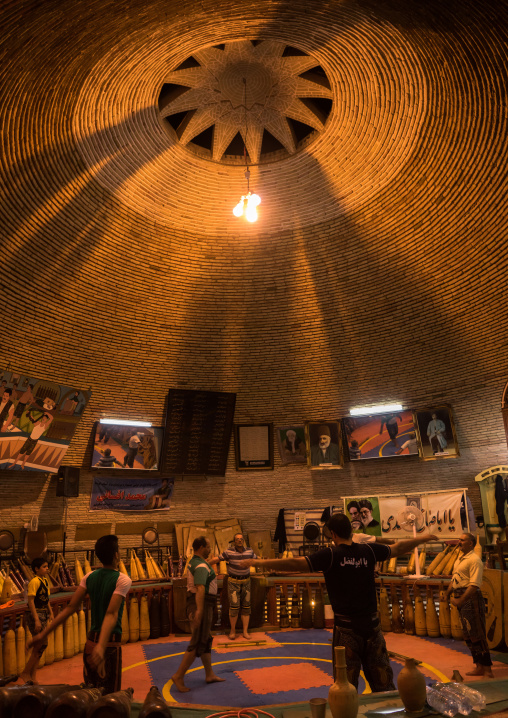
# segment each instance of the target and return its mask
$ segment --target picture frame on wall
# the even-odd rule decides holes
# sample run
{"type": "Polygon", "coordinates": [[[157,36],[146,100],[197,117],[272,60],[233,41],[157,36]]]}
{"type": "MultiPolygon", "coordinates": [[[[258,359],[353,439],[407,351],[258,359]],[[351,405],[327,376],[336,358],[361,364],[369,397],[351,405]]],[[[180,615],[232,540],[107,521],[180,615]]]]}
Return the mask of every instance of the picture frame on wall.
{"type": "Polygon", "coordinates": [[[305,425],[289,425],[291,426],[276,427],[277,444],[282,465],[299,464],[306,464],[307,460],[307,454],[305,434],[305,425]]]}
{"type": "Polygon", "coordinates": [[[378,414],[343,417],[342,422],[347,455],[350,461],[354,461],[394,457],[419,456],[419,441],[416,430],[414,416],[412,410],[401,410],[378,414]]]}
{"type": "Polygon", "coordinates": [[[273,441],[273,423],[257,423],[253,424],[234,424],[234,437],[236,466],[236,470],[273,470],[274,466],[273,441]]]}
{"type": "Polygon", "coordinates": [[[360,533],[372,536],[381,536],[381,523],[379,502],[379,498],[374,496],[367,497],[361,496],[359,497],[349,497],[345,498],[346,514],[350,520],[353,533],[360,533]]]}
{"type": "Polygon", "coordinates": [[[420,448],[420,455],[423,460],[433,460],[459,457],[459,449],[451,407],[443,404],[423,409],[414,412],[415,422],[420,448]]]}
{"type": "Polygon", "coordinates": [[[305,426],[307,450],[307,465],[312,469],[325,469],[342,468],[343,464],[343,458],[342,439],[339,421],[322,420],[309,422],[305,426]]]}
{"type": "Polygon", "coordinates": [[[150,471],[159,471],[164,429],[160,427],[148,427],[141,424],[137,425],[103,423],[99,421],[94,424],[92,436],[93,440],[93,448],[90,465],[90,469],[132,469],[139,472],[150,471]]]}

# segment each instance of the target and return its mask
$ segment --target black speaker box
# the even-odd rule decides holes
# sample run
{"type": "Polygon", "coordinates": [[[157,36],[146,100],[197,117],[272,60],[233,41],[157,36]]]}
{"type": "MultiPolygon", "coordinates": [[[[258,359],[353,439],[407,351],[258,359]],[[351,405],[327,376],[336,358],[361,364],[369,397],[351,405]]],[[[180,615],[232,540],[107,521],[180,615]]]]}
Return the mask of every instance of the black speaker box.
{"type": "Polygon", "coordinates": [[[79,485],[80,471],[79,467],[65,466],[61,466],[58,471],[57,480],[56,495],[66,497],[79,497],[79,485]]]}

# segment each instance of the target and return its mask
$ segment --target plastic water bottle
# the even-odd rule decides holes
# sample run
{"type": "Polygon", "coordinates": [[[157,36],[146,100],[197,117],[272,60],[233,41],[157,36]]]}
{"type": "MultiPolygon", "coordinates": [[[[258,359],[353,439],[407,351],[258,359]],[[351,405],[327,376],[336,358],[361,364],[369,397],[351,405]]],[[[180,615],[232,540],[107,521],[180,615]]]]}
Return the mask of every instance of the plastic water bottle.
{"type": "Polygon", "coordinates": [[[453,718],[459,711],[457,703],[448,696],[443,694],[439,690],[426,686],[427,702],[430,707],[449,718],[453,718]]]}
{"type": "Polygon", "coordinates": [[[456,702],[459,712],[463,715],[469,715],[474,708],[470,699],[461,693],[455,691],[451,684],[447,683],[448,684],[440,684],[438,688],[440,694],[446,696],[451,700],[456,702]]]}
{"type": "Polygon", "coordinates": [[[478,711],[484,710],[486,707],[486,698],[482,693],[466,684],[451,682],[453,683],[446,684],[456,692],[468,698],[472,704],[473,710],[478,711]]]}

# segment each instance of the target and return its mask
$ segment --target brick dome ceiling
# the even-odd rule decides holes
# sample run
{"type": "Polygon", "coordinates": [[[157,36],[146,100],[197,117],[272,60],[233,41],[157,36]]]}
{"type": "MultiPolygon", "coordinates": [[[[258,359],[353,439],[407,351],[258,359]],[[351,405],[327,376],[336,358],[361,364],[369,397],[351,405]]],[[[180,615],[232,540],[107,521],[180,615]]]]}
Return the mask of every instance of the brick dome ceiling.
{"type": "Polygon", "coordinates": [[[287,230],[332,221],[358,209],[378,211],[380,197],[397,199],[400,179],[407,173],[424,212],[431,212],[447,196],[444,188],[434,197],[433,188],[445,179],[450,189],[475,162],[479,177],[466,202],[473,202],[485,172],[494,173],[505,142],[506,116],[498,102],[503,91],[499,55],[502,50],[501,4],[462,2],[443,8],[441,4],[346,2],[259,2],[251,7],[242,2],[181,4],[154,1],[145,3],[25,3],[21,8],[8,4],[5,17],[11,45],[3,70],[9,86],[1,108],[11,136],[7,154],[14,177],[20,173],[45,174],[47,162],[61,179],[63,193],[93,181],[127,208],[163,226],[217,235],[287,230]],[[219,167],[208,159],[222,160],[241,123],[241,75],[249,75],[251,134],[247,141],[254,164],[271,155],[261,149],[264,129],[282,145],[276,162],[252,168],[251,188],[262,196],[261,219],[254,228],[233,218],[231,210],[246,186],[241,166],[219,167]],[[308,125],[310,142],[304,137],[301,149],[287,119],[308,125]],[[161,119],[187,115],[181,129],[166,133],[161,119]],[[305,71],[318,65],[326,80],[321,87],[305,78],[305,71]],[[329,116],[321,117],[317,105],[309,109],[313,97],[330,101],[329,116]],[[167,85],[190,90],[161,102],[162,90],[167,85]],[[193,140],[208,129],[215,133],[201,149],[193,140]],[[297,48],[301,56],[283,57],[286,47],[297,48]]]}
{"type": "MultiPolygon", "coordinates": [[[[469,378],[494,369],[505,324],[493,325],[491,317],[507,316],[504,293],[492,292],[498,266],[506,264],[506,48],[508,9],[504,1],[385,0],[261,0],[253,4],[231,0],[86,0],[4,2],[2,14],[4,56],[0,108],[2,131],[2,273],[6,294],[5,357],[40,365],[40,375],[69,377],[102,386],[105,396],[129,395],[143,407],[148,392],[159,398],[166,386],[178,384],[253,392],[264,414],[298,399],[302,407],[320,405],[324,415],[336,416],[339,381],[345,405],[373,395],[380,398],[415,397],[413,381],[418,375],[422,392],[455,380],[455,361],[460,355],[469,378]],[[262,140],[249,151],[261,161],[252,167],[251,188],[262,197],[259,222],[251,225],[231,213],[245,189],[243,166],[218,160],[226,141],[199,148],[203,101],[219,137],[217,104],[203,99],[209,54],[223,59],[238,50],[240,56],[214,87],[231,107],[240,101],[239,76],[248,73],[254,84],[253,63],[266,50],[256,97],[266,103],[277,76],[272,67],[289,66],[288,86],[277,86],[279,114],[313,129],[293,153],[287,134],[279,137],[281,155],[263,159],[262,140]],[[306,102],[312,68],[319,66],[330,88],[315,97],[332,104],[321,125],[288,109],[306,102]],[[164,85],[187,87],[193,106],[174,105],[165,119],[164,85]],[[145,393],[134,392],[128,376],[117,381],[114,366],[131,366],[135,356],[145,393]],[[415,360],[393,371],[394,356],[415,360]],[[97,346],[108,365],[97,367],[97,346]],[[160,373],[160,383],[149,390],[152,378],[160,373]]],[[[277,127],[263,124],[275,138],[277,127]]]]}
{"type": "MultiPolygon", "coordinates": [[[[252,62],[257,52],[275,51],[270,39],[274,34],[280,47],[294,46],[309,54],[325,71],[334,105],[324,131],[307,149],[273,165],[253,167],[250,187],[264,199],[256,231],[271,231],[325,222],[372,200],[397,177],[421,146],[422,126],[428,116],[429,79],[424,64],[434,63],[432,47],[423,50],[403,29],[365,14],[357,16],[358,8],[324,4],[322,16],[306,14],[292,25],[276,16],[269,22],[258,5],[257,22],[249,22],[249,41],[262,41],[257,48],[249,42],[239,43],[252,62]],[[335,22],[334,33],[326,31],[335,22]]],[[[169,139],[160,124],[158,102],[162,87],[179,72],[170,70],[190,57],[210,55],[218,41],[230,49],[239,47],[231,40],[245,34],[245,23],[241,17],[220,24],[210,21],[203,24],[178,20],[166,29],[138,27],[130,42],[108,42],[76,93],[72,122],[73,142],[90,172],[100,184],[133,209],[158,222],[177,228],[195,228],[196,210],[206,219],[202,224],[205,233],[237,232],[239,223],[230,211],[245,190],[244,172],[239,168],[218,169],[203,158],[190,155],[179,138],[169,139]]],[[[270,64],[257,62],[265,93],[270,82],[266,71],[270,64]]],[[[241,68],[230,75],[240,87],[241,68]]],[[[202,98],[204,112],[209,98],[202,98]]],[[[289,145],[282,131],[278,136],[289,145]]],[[[296,98],[293,87],[289,100],[296,98]]],[[[218,143],[220,153],[224,143],[218,143]]]]}

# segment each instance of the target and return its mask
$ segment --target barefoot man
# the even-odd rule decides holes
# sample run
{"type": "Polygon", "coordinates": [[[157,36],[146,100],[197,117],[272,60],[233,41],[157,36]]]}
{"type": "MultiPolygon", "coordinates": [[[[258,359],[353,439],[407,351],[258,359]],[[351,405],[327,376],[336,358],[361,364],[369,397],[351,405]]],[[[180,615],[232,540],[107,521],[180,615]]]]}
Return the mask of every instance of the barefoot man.
{"type": "Polygon", "coordinates": [[[201,658],[205,671],[205,679],[207,683],[212,683],[225,681],[214,673],[211,660],[213,612],[216,601],[217,591],[217,581],[215,571],[207,561],[211,551],[210,544],[206,536],[200,536],[194,540],[192,546],[194,554],[189,563],[187,577],[187,614],[191,622],[192,633],[190,642],[185,652],[181,663],[177,671],[172,677],[173,682],[179,692],[186,692],[190,690],[184,683],[184,677],[196,657],[201,658]]]}
{"type": "Polygon", "coordinates": [[[234,545],[232,549],[226,549],[215,561],[227,561],[228,579],[228,588],[230,627],[229,639],[233,641],[236,637],[236,624],[240,611],[244,638],[250,640],[251,636],[248,632],[251,610],[250,598],[251,594],[251,588],[250,569],[241,569],[238,564],[241,560],[258,558],[252,549],[246,548],[243,533],[237,533],[234,537],[234,545]]]}
{"type": "Polygon", "coordinates": [[[454,565],[452,578],[447,593],[448,597],[452,594],[450,602],[458,608],[461,620],[465,641],[472,655],[476,667],[471,671],[465,675],[493,677],[492,664],[486,634],[485,604],[480,588],[482,583],[483,565],[481,558],[473,551],[476,544],[476,536],[470,533],[463,533],[458,541],[462,552],[454,565]]]}

